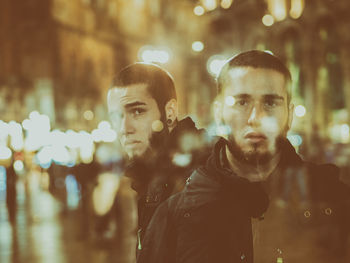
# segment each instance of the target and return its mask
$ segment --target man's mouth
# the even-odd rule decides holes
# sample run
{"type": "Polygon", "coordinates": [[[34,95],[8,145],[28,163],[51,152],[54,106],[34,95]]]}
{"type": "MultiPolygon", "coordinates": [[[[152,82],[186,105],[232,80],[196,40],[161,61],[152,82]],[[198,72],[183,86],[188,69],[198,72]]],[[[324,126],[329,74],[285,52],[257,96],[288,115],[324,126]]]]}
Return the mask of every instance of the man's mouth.
{"type": "Polygon", "coordinates": [[[267,138],[264,134],[255,132],[251,132],[246,135],[245,136],[244,138],[248,140],[250,142],[255,143],[259,143],[264,141],[268,139],[267,138]]]}
{"type": "Polygon", "coordinates": [[[124,146],[130,146],[128,147],[133,146],[137,144],[141,143],[141,141],[133,140],[129,141],[125,141],[124,143],[124,146]]]}

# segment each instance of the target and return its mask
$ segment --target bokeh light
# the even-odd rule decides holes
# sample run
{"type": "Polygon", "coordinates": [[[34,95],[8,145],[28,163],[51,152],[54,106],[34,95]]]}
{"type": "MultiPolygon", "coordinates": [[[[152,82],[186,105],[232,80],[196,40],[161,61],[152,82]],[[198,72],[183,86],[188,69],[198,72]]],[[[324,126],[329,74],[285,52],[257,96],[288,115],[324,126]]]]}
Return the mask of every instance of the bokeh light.
{"type": "Polygon", "coordinates": [[[232,96],[226,96],[225,100],[225,104],[228,106],[233,106],[235,103],[235,98],[232,96]]]}
{"type": "Polygon", "coordinates": [[[305,116],[306,112],[306,108],[302,105],[297,105],[295,108],[295,114],[297,117],[301,117],[305,116]]]}
{"type": "Polygon", "coordinates": [[[206,10],[210,11],[214,10],[217,6],[217,1],[215,0],[203,0],[201,1],[203,5],[206,10]]]}
{"type": "Polygon", "coordinates": [[[13,165],[14,169],[18,174],[22,173],[24,169],[24,165],[23,161],[19,160],[16,160],[13,165]]]}
{"type": "Polygon", "coordinates": [[[220,6],[224,9],[226,9],[230,8],[230,7],[232,4],[233,0],[221,0],[220,6]]]}
{"type": "Polygon", "coordinates": [[[226,62],[227,61],[227,57],[220,55],[215,55],[211,57],[210,57],[207,63],[207,69],[209,73],[215,77],[217,77],[219,74],[222,68],[226,62]]]}
{"type": "Polygon", "coordinates": [[[291,4],[290,13],[289,11],[290,17],[292,17],[293,19],[297,19],[302,15],[304,8],[304,4],[305,6],[304,0],[291,0],[291,4]]]}
{"type": "Polygon", "coordinates": [[[265,15],[264,15],[262,19],[262,23],[266,26],[270,27],[271,26],[274,24],[274,19],[272,15],[267,14],[265,15]]]}
{"type": "Polygon", "coordinates": [[[170,58],[170,51],[164,48],[157,48],[150,46],[143,46],[139,51],[139,57],[143,62],[152,63],[159,63],[164,64],[168,62],[170,58]]]}
{"type": "Polygon", "coordinates": [[[84,119],[88,120],[92,120],[94,117],[94,115],[92,111],[90,110],[86,110],[88,111],[85,111],[83,115],[84,119]]]}
{"type": "Polygon", "coordinates": [[[12,153],[11,149],[5,146],[0,146],[0,160],[9,160],[11,158],[12,154],[12,153]]]}
{"type": "Polygon", "coordinates": [[[200,41],[196,41],[192,43],[192,47],[193,51],[197,52],[201,52],[204,48],[204,44],[200,41]]]}
{"type": "Polygon", "coordinates": [[[194,10],[193,11],[195,15],[200,16],[204,14],[205,13],[205,9],[201,6],[197,5],[199,6],[194,7],[194,10]]]}

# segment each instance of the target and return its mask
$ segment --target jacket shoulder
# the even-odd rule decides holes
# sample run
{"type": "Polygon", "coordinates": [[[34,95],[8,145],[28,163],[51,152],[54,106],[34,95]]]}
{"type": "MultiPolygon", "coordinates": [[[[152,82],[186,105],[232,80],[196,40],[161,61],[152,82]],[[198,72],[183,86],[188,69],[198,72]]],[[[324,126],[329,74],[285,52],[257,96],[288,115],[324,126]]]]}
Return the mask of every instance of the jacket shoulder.
{"type": "Polygon", "coordinates": [[[308,179],[311,190],[316,198],[321,200],[338,201],[343,201],[350,200],[350,187],[344,183],[340,181],[340,168],[333,164],[322,164],[306,163],[309,178],[308,179]]]}

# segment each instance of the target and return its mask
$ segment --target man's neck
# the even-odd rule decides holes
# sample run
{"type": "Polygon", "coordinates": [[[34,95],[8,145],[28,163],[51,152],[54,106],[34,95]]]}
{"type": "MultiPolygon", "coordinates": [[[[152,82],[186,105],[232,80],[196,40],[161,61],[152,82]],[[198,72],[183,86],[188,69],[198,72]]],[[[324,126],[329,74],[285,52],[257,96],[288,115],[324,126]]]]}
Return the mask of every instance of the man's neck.
{"type": "Polygon", "coordinates": [[[238,161],[229,150],[227,146],[226,147],[226,154],[230,168],[233,172],[235,172],[238,176],[243,177],[247,179],[252,182],[265,181],[276,169],[280,160],[280,153],[275,154],[269,161],[263,164],[252,165],[238,161]]]}

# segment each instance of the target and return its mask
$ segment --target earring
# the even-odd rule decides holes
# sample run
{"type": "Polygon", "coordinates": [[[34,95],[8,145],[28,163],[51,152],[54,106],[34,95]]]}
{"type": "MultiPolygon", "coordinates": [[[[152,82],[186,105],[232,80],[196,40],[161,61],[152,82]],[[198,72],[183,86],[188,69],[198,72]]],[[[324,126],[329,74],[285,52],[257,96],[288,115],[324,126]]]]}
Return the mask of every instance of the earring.
{"type": "Polygon", "coordinates": [[[166,122],[169,127],[171,125],[173,121],[172,120],[168,118],[166,122]]]}

